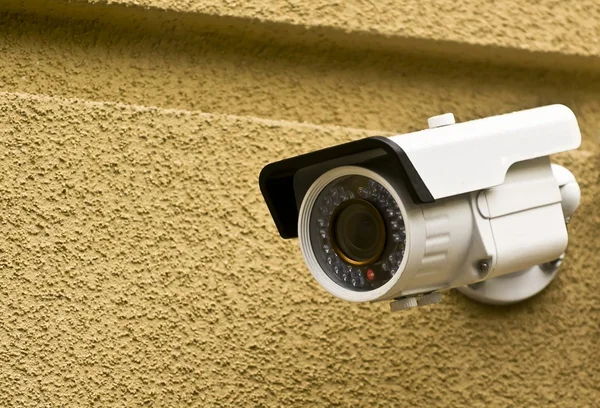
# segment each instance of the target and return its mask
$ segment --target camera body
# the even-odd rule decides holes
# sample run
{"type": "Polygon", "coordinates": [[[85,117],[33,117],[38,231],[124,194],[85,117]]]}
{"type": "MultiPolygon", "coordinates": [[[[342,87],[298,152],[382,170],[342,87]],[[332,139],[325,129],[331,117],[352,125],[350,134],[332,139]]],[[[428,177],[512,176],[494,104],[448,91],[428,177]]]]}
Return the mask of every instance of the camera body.
{"type": "Polygon", "coordinates": [[[266,165],[260,176],[261,190],[281,236],[286,239],[298,237],[305,262],[317,281],[331,294],[345,300],[359,302],[409,298],[453,288],[467,288],[464,293],[476,299],[493,303],[507,303],[529,297],[543,289],[553,277],[568,243],[566,223],[579,204],[580,192],[574,176],[565,168],[551,164],[549,155],[575,149],[581,144],[581,136],[575,114],[562,104],[543,107],[457,124],[447,115],[430,118],[430,129],[391,137],[372,137],[328,148],[266,165]],[[538,266],[553,262],[556,267],[549,272],[538,266]],[[506,285],[506,276],[511,277],[513,284],[506,285]],[[483,281],[499,284],[482,286],[483,281]]]}

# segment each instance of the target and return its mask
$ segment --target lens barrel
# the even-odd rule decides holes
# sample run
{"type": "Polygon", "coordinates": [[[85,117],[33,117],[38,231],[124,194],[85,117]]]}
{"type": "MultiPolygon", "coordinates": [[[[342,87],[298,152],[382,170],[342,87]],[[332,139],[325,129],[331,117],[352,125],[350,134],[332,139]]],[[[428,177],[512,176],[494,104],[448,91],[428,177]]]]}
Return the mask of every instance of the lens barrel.
{"type": "Polygon", "coordinates": [[[364,199],[351,199],[341,204],[334,213],[330,222],[332,244],[333,248],[342,259],[350,264],[358,266],[368,265],[378,260],[385,248],[386,230],[383,218],[375,206],[364,199]]]}

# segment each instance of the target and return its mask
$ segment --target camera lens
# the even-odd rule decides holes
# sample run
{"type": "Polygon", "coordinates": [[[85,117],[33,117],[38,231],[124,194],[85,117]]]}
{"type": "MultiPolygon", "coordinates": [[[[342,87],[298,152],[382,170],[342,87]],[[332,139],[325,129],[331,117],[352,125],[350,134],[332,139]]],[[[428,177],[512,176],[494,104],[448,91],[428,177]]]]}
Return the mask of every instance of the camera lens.
{"type": "Polygon", "coordinates": [[[334,178],[320,189],[311,205],[310,216],[307,229],[310,239],[311,250],[323,271],[335,282],[342,287],[357,291],[367,291],[376,289],[386,284],[399,270],[404,256],[406,240],[406,233],[404,221],[400,208],[388,189],[373,179],[362,175],[351,174],[334,178]]]}
{"type": "Polygon", "coordinates": [[[332,217],[331,228],[332,244],[340,257],[352,265],[366,265],[375,262],[381,255],[385,246],[386,233],[383,219],[377,208],[367,201],[359,198],[347,201],[340,205],[332,217]]]}

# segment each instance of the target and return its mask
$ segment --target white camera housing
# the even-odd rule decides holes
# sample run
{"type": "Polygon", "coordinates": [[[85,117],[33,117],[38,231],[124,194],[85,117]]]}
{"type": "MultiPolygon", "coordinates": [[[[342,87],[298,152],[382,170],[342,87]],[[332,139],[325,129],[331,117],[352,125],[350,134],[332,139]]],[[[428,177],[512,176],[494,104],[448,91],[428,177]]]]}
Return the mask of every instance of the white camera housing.
{"type": "MultiPolygon", "coordinates": [[[[385,138],[369,138],[270,164],[260,173],[261,189],[282,237],[287,238],[299,237],[302,253],[309,269],[319,283],[334,296],[356,302],[404,299],[454,288],[477,300],[489,303],[510,303],[533,296],[547,286],[555,275],[568,243],[566,223],[579,205],[580,191],[574,176],[565,168],[551,164],[549,155],[578,148],[581,142],[579,127],[573,111],[562,105],[553,105],[457,124],[447,115],[429,119],[431,129],[385,138]],[[366,289],[354,287],[355,277],[363,284],[366,271],[373,274],[369,266],[346,265],[342,270],[344,282],[334,276],[324,259],[332,265],[331,256],[319,253],[321,246],[315,244],[314,212],[325,189],[334,182],[349,176],[367,180],[386,194],[382,202],[394,202],[403,225],[402,251],[396,251],[390,276],[378,286],[366,289]],[[344,283],[351,272],[353,285],[344,283]]],[[[323,247],[328,254],[335,233],[322,227],[323,247]]],[[[334,245],[334,265],[340,265],[339,249],[334,245]]],[[[341,190],[343,197],[354,197],[360,189],[352,192],[341,190]]],[[[326,198],[333,208],[344,201],[326,198]]],[[[388,218],[382,216],[386,232],[390,229],[388,218]]],[[[401,303],[408,306],[417,305],[415,301],[401,303]]]]}

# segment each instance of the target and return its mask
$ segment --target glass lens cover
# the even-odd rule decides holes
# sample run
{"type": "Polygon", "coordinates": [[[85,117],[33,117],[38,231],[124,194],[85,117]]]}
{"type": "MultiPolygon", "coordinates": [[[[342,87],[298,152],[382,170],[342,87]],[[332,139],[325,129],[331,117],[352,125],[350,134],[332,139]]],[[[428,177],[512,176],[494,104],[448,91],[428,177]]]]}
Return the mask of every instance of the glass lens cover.
{"type": "Polygon", "coordinates": [[[398,205],[388,190],[378,182],[367,177],[358,175],[349,175],[335,179],[326,186],[317,197],[310,216],[310,234],[312,249],[321,267],[332,280],[344,288],[359,291],[373,290],[387,283],[397,272],[405,253],[406,237],[404,220],[398,205]]]}

